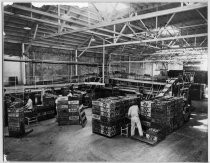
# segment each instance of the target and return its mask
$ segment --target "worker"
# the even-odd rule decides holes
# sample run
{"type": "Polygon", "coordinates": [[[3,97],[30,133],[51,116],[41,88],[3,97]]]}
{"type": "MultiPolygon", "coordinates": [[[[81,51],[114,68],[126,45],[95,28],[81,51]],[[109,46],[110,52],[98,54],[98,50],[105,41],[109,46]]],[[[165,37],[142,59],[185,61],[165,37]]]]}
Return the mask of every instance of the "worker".
{"type": "Polygon", "coordinates": [[[56,94],[54,87],[51,87],[51,94],[56,94]]]}
{"type": "Polygon", "coordinates": [[[70,89],[69,92],[67,96],[68,97],[72,97],[73,95],[72,96],[72,91],[70,89]]]}
{"type": "Polygon", "coordinates": [[[134,136],[135,134],[135,125],[137,125],[138,130],[140,137],[143,137],[143,133],[141,123],[139,117],[139,109],[138,105],[132,105],[129,109],[128,113],[128,117],[131,118],[131,136],[134,136]]]}
{"type": "Polygon", "coordinates": [[[188,89],[188,92],[187,101],[190,106],[192,103],[192,98],[191,100],[192,94],[192,88],[191,85],[188,89]]]}
{"type": "Polygon", "coordinates": [[[87,93],[88,92],[82,92],[81,103],[82,104],[84,105],[86,101],[85,98],[85,97],[87,93]]]}
{"type": "Polygon", "coordinates": [[[73,85],[69,86],[69,90],[71,90],[72,95],[74,92],[74,84],[71,84],[73,85]]]}
{"type": "Polygon", "coordinates": [[[183,76],[180,72],[178,76],[177,82],[182,83],[183,81],[183,76]]]}
{"type": "Polygon", "coordinates": [[[144,83],[143,85],[139,87],[139,93],[138,97],[140,97],[140,100],[143,100],[144,94],[144,83]]]}
{"type": "Polygon", "coordinates": [[[55,101],[56,107],[56,120],[57,122],[58,114],[57,106],[58,100],[59,98],[63,96],[61,95],[59,95],[55,101]]]}
{"type": "Polygon", "coordinates": [[[26,96],[27,104],[25,106],[26,109],[33,111],[33,102],[30,97],[29,95],[26,96]]]}

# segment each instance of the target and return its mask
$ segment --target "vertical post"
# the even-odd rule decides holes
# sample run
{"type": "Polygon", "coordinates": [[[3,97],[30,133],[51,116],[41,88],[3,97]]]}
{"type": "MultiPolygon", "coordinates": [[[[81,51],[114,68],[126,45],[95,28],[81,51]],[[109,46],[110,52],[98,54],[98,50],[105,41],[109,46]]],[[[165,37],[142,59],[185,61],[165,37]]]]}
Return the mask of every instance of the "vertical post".
{"type": "MultiPolygon", "coordinates": [[[[68,70],[68,83],[70,83],[70,64],[67,64],[68,70]]],[[[71,61],[71,58],[69,54],[69,61],[71,61]]]]}
{"type": "MultiPolygon", "coordinates": [[[[25,70],[25,62],[22,62],[21,67],[21,72],[22,76],[21,76],[23,84],[24,86],[26,84],[26,80],[25,73],[26,75],[25,70]]],[[[25,51],[24,44],[23,42],[22,47],[22,59],[26,59],[25,58],[23,55],[25,51]]]]}
{"type": "MultiPolygon", "coordinates": [[[[104,83],[104,75],[105,65],[104,67],[105,61],[105,46],[103,46],[103,57],[102,70],[102,83],[104,83]]],[[[103,39],[103,45],[105,45],[105,41],[103,39]]]]}
{"type": "MultiPolygon", "coordinates": [[[[72,63],[70,66],[70,79],[72,82],[71,78],[72,80],[72,63]]],[[[73,50],[71,53],[71,60],[69,61],[73,61],[73,50]]]]}
{"type": "Polygon", "coordinates": [[[56,6],[58,7],[58,18],[59,16],[58,21],[58,25],[59,23],[58,29],[58,33],[60,33],[61,29],[60,31],[61,27],[61,25],[60,16],[61,16],[60,11],[60,5],[56,6]]]}
{"type": "MultiPolygon", "coordinates": [[[[157,30],[158,31],[157,29],[158,27],[158,17],[156,15],[156,34],[157,32],[156,38],[158,34],[157,30]]],[[[157,40],[156,42],[156,48],[157,46],[157,40]]]]}
{"type": "MultiPolygon", "coordinates": [[[[89,12],[88,13],[88,24],[90,27],[90,12],[89,12]]],[[[89,11],[89,4],[88,2],[88,11],[89,11]]]]}
{"type": "Polygon", "coordinates": [[[195,39],[194,46],[196,46],[196,36],[195,39]]]}
{"type": "MultiPolygon", "coordinates": [[[[32,14],[32,12],[30,12],[31,19],[33,17],[32,14]]],[[[30,8],[32,9],[32,4],[31,2],[30,8]]]]}
{"type": "MultiPolygon", "coordinates": [[[[114,37],[113,42],[116,43],[116,34],[114,33],[114,37]]],[[[114,31],[115,33],[117,31],[116,30],[116,25],[114,23],[114,31]]]]}
{"type": "MultiPolygon", "coordinates": [[[[32,62],[33,70],[33,75],[32,75],[35,79],[35,63],[32,62]]],[[[33,57],[35,61],[35,53],[33,53],[33,57]]],[[[36,82],[36,81],[35,80],[35,82],[36,82]]]]}
{"type": "Polygon", "coordinates": [[[131,57],[129,55],[129,62],[127,63],[129,63],[128,67],[129,65],[128,70],[129,75],[130,73],[131,66],[130,68],[131,64],[130,66],[131,57]]]}
{"type": "Polygon", "coordinates": [[[110,52],[110,56],[109,67],[109,74],[111,74],[111,64],[112,54],[110,52]]]}
{"type": "Polygon", "coordinates": [[[156,30],[157,32],[158,22],[158,17],[156,15],[156,30]]]}
{"type": "MultiPolygon", "coordinates": [[[[78,53],[76,52],[78,52],[76,48],[75,53],[75,62],[78,62],[78,53]]],[[[75,74],[77,77],[78,73],[78,65],[76,63],[75,68],[75,74]]]]}

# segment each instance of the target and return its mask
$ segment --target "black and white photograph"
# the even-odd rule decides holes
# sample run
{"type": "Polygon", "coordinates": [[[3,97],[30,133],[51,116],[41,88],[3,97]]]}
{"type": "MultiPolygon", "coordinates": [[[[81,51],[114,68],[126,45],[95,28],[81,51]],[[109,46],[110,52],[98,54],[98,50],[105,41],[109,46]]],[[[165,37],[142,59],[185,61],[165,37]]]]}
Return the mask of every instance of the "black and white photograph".
{"type": "Polygon", "coordinates": [[[7,162],[208,162],[208,23],[208,0],[191,1],[131,0],[95,1],[91,0],[71,1],[13,1],[1,1],[1,31],[2,59],[1,63],[2,107],[2,161],[7,162]]]}

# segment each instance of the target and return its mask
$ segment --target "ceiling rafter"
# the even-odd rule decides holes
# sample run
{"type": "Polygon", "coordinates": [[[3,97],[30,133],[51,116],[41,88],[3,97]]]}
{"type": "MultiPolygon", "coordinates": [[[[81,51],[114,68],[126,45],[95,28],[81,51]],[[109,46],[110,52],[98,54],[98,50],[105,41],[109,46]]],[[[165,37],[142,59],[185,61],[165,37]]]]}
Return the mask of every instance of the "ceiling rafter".
{"type": "MultiPolygon", "coordinates": [[[[60,16],[56,15],[41,11],[33,9],[31,9],[27,7],[16,5],[13,4],[12,7],[23,10],[31,12],[38,14],[40,14],[48,17],[55,18],[59,20],[61,20],[67,22],[73,23],[78,25],[87,27],[87,24],[85,23],[79,22],[75,20],[64,18],[60,16]]],[[[102,33],[96,32],[100,35],[105,35],[102,33]]],[[[57,35],[61,35],[63,33],[57,33],[57,35]]],[[[89,33],[93,31],[86,30],[88,31],[85,32],[89,32],[89,33]]],[[[36,20],[40,21],[42,20],[40,20],[36,18],[35,18],[36,20]]],[[[52,22],[51,25],[52,23],[57,25],[56,23],[52,22]]],[[[64,27],[66,28],[67,26],[65,25],[64,27]]],[[[59,24],[58,24],[59,26],[61,25],[59,24]]],[[[101,30],[103,30],[102,27],[101,30]]],[[[23,16],[26,17],[28,16],[23,16]]],[[[107,36],[109,37],[108,34],[107,36]]]]}
{"type": "MultiPolygon", "coordinates": [[[[188,6],[178,7],[170,9],[158,11],[145,14],[131,17],[117,20],[110,22],[105,22],[99,23],[95,25],[93,25],[89,27],[80,28],[76,30],[68,32],[65,32],[61,33],[62,35],[66,34],[70,34],[72,33],[85,31],[93,29],[99,28],[116,24],[119,24],[133,21],[145,19],[151,18],[153,17],[166,15],[175,13],[180,12],[182,12],[196,9],[200,8],[207,7],[207,4],[205,3],[203,4],[190,5],[188,6]]],[[[61,34],[54,34],[50,35],[42,38],[47,38],[54,37],[59,35],[61,34]]]]}
{"type": "MultiPolygon", "coordinates": [[[[182,34],[185,34],[183,38],[178,36],[179,38],[174,37],[174,35],[172,40],[170,40],[172,37],[171,38],[168,34],[165,36],[163,36],[158,39],[154,39],[154,35],[153,35],[152,31],[145,26],[146,28],[142,30],[140,26],[138,30],[143,31],[138,33],[133,29],[137,29],[138,27],[134,25],[132,25],[130,22],[138,21],[133,19],[141,16],[144,18],[138,20],[140,20],[141,21],[145,19],[149,19],[151,15],[147,15],[153,13],[149,13],[141,15],[136,15],[132,17],[129,17],[129,21],[124,23],[120,23],[118,22],[125,21],[126,18],[117,20],[110,22],[99,22],[98,24],[87,26],[87,24],[77,21],[77,23],[73,22],[72,23],[77,25],[79,26],[76,26],[70,27],[70,26],[66,24],[63,28],[65,28],[69,31],[62,32],[57,36],[61,37],[60,36],[67,39],[68,40],[67,38],[71,39],[69,34],[75,35],[73,34],[77,33],[82,36],[82,33],[86,33],[88,37],[93,35],[93,34],[102,40],[104,40],[107,42],[106,47],[113,47],[111,46],[121,47],[118,45],[121,45],[138,44],[141,46],[146,46],[146,45],[154,48],[158,48],[153,46],[155,41],[156,42],[156,46],[160,43],[165,46],[168,45],[173,45],[175,44],[174,39],[179,41],[182,40],[187,44],[186,42],[190,42],[188,44],[189,46],[192,42],[192,39],[189,39],[185,40],[185,38],[195,38],[195,42],[199,45],[200,43],[202,46],[205,41],[205,38],[202,43],[200,38],[196,39],[196,37],[204,37],[199,35],[205,34],[205,28],[203,29],[202,27],[203,32],[197,31],[189,31],[189,33],[185,33],[188,31],[182,31],[182,34]],[[102,27],[107,27],[114,22],[116,23],[116,22],[120,25],[124,25],[126,29],[126,26],[132,31],[132,34],[129,34],[129,32],[125,34],[121,34],[120,32],[112,31],[111,32],[109,28],[104,28],[102,27]],[[107,40],[107,38],[113,38],[113,34],[116,41],[116,38],[124,41],[126,42],[121,42],[114,44],[110,41],[107,40]],[[140,40],[137,38],[134,38],[138,36],[143,38],[143,42],[137,43],[133,40],[133,42],[131,39],[140,40]],[[98,25],[96,26],[106,24],[105,26],[92,28],[94,26],[98,25]],[[92,29],[88,29],[83,30],[82,29],[87,27],[92,29]],[[194,37],[189,37],[189,36],[197,35],[194,37]],[[130,26],[126,25],[129,22],[130,26]],[[153,43],[151,45],[147,44],[149,43],[153,43]],[[195,33],[201,33],[199,34],[193,34],[195,33]],[[82,30],[82,31],[77,32],[79,31],[77,30],[82,30]],[[109,33],[112,34],[112,35],[109,35],[109,33]],[[81,24],[82,27],[80,27],[81,24]],[[99,33],[99,35],[96,34],[99,33]],[[101,30],[100,32],[98,31],[101,30]],[[122,36],[124,35],[125,37],[122,36]],[[170,43],[168,42],[171,41],[170,43]]],[[[167,24],[169,24],[174,15],[178,12],[183,12],[183,7],[185,11],[193,10],[197,10],[199,9],[207,6],[206,4],[202,4],[196,3],[198,4],[194,4],[182,7],[182,10],[179,11],[179,7],[169,9],[174,11],[175,12],[170,14],[168,10],[161,10],[160,12],[164,11],[166,12],[161,14],[165,15],[169,15],[172,14],[167,24]]],[[[44,37],[41,35],[45,32],[44,30],[40,30],[37,35],[36,39],[37,43],[40,37],[40,41],[48,37],[48,35],[53,35],[52,30],[51,32],[47,31],[44,37]]],[[[37,22],[38,17],[36,17],[35,18],[36,14],[32,15],[35,16],[33,17],[25,18],[28,16],[24,15],[16,14],[13,16],[24,16],[20,18],[26,19],[30,21],[31,18],[32,22],[37,22]]],[[[49,22],[49,26],[59,27],[59,23],[52,19],[48,19],[47,22],[49,22]]],[[[95,47],[95,49],[100,50],[100,44],[97,44],[99,45],[93,43],[92,45],[87,47],[91,49],[95,47]]],[[[189,25],[192,23],[186,23],[190,26],[186,26],[186,28],[189,28],[198,27],[199,24],[189,25]]],[[[77,43],[77,41],[73,41],[73,42],[69,44],[69,42],[68,41],[68,45],[73,44],[72,45],[73,48],[79,45],[75,46],[77,43]]],[[[43,19],[38,22],[41,22],[39,28],[39,30],[42,24],[46,24],[46,22],[43,22],[43,19]]],[[[56,18],[57,20],[61,20],[64,22],[66,21],[59,17],[63,15],[61,15],[56,18]]],[[[85,49],[80,49],[83,48],[87,48],[85,47],[79,47],[81,48],[77,50],[79,50],[83,51],[85,49]]],[[[155,15],[157,18],[156,13],[160,14],[158,10],[158,12],[153,12],[155,15]]],[[[51,37],[49,37],[49,39],[44,40],[47,42],[48,40],[51,41],[51,37]]],[[[126,49],[131,47],[133,46],[126,46],[126,49]]],[[[185,27],[180,27],[180,29],[185,29],[185,27]]],[[[172,35],[169,30],[168,33],[172,36],[172,35]]],[[[117,31],[119,31],[119,29],[116,26],[117,31]]],[[[203,23],[199,25],[201,26],[203,26],[203,23]]],[[[137,51],[137,48],[135,52],[138,52],[139,48],[137,51]]],[[[54,39],[54,36],[52,36],[52,39],[54,39]]],[[[33,39],[32,35],[30,38],[33,39]]],[[[109,49],[114,49],[112,48],[106,48],[109,49]]],[[[195,15],[199,17],[197,14],[195,15]]],[[[75,18],[78,16],[74,16],[75,18]]],[[[60,33],[56,33],[54,34],[58,34],[60,33]]],[[[87,22],[86,20],[83,21],[87,22]]],[[[29,44],[30,46],[30,41],[29,44]]]]}
{"type": "MultiPolygon", "coordinates": [[[[124,45],[131,44],[140,44],[145,45],[143,44],[153,42],[160,41],[169,40],[180,39],[187,38],[202,37],[207,37],[208,35],[207,33],[204,33],[200,34],[186,35],[182,36],[168,37],[164,38],[150,39],[138,41],[135,41],[125,42],[113,44],[108,44],[95,46],[91,46],[88,48],[97,48],[105,46],[105,47],[114,46],[124,45]]],[[[84,49],[82,48],[81,48],[79,49],[84,49]]]]}

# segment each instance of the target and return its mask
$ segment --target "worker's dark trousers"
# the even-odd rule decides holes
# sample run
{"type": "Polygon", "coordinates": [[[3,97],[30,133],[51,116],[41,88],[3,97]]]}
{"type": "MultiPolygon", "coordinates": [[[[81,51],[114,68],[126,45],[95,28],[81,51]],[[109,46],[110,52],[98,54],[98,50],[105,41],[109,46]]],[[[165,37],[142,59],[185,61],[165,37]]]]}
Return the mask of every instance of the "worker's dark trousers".
{"type": "Polygon", "coordinates": [[[143,136],[143,133],[141,123],[139,117],[132,117],[131,120],[131,136],[134,136],[135,134],[135,123],[137,125],[138,131],[140,136],[143,136]]]}

